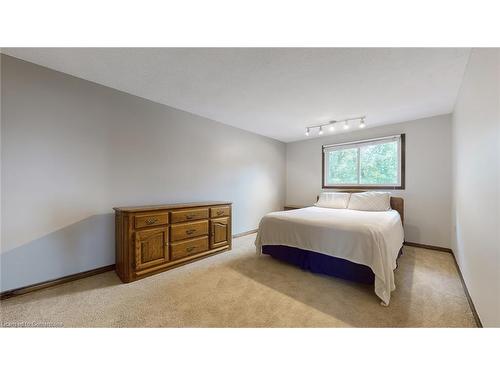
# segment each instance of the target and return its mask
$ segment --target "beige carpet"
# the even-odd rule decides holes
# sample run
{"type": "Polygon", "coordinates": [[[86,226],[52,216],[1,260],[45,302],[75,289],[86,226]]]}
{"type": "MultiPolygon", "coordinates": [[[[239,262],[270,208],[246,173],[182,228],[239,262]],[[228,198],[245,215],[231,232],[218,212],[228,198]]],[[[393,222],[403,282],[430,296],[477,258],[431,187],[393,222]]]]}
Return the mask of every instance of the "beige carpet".
{"type": "Polygon", "coordinates": [[[371,287],[307,272],[265,256],[256,257],[253,243],[255,234],[233,240],[233,251],[221,254],[129,284],[121,284],[113,271],[55,287],[1,301],[1,324],[6,325],[61,326],[68,327],[472,327],[476,326],[451,255],[443,252],[406,247],[395,274],[397,290],[393,293],[390,306],[382,308],[371,287]]]}

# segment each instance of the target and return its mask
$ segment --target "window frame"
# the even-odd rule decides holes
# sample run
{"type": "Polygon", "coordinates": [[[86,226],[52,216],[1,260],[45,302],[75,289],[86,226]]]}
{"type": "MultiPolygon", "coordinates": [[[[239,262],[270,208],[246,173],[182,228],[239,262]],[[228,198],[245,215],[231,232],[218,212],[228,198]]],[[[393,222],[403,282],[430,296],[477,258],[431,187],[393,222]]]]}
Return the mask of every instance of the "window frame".
{"type": "MultiPolygon", "coordinates": [[[[405,190],[405,133],[394,135],[370,139],[334,144],[323,145],[321,150],[322,156],[322,189],[354,189],[377,190],[405,190]],[[383,143],[380,141],[387,140],[398,137],[399,137],[399,148],[398,153],[400,164],[400,175],[399,184],[395,185],[373,185],[351,184],[341,184],[329,185],[325,184],[325,171],[326,167],[325,156],[326,154],[325,149],[338,148],[348,148],[344,146],[353,146],[353,148],[366,144],[383,143]]],[[[358,149],[358,161],[357,165],[358,171],[358,177],[360,165],[359,160],[359,147],[358,149]]]]}

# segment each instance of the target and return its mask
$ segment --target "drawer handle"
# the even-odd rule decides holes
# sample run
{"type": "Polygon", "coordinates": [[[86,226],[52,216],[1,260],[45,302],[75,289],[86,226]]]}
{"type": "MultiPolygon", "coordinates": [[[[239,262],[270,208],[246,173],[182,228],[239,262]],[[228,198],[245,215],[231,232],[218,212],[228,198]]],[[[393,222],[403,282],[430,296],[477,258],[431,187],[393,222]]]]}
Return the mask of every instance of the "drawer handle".
{"type": "Polygon", "coordinates": [[[158,222],[158,218],[150,218],[146,219],[146,224],[149,225],[156,224],[154,223],[158,222]]]}
{"type": "Polygon", "coordinates": [[[186,219],[192,219],[196,217],[196,215],[192,214],[188,214],[190,215],[186,215],[186,219]]]}
{"type": "Polygon", "coordinates": [[[224,214],[224,210],[218,210],[217,213],[218,216],[220,216],[224,214]]]}
{"type": "Polygon", "coordinates": [[[186,248],[186,252],[191,252],[197,248],[197,246],[193,246],[186,248]]]}
{"type": "Polygon", "coordinates": [[[190,230],[186,230],[186,234],[189,235],[190,235],[196,232],[196,229],[188,229],[190,230]]]}

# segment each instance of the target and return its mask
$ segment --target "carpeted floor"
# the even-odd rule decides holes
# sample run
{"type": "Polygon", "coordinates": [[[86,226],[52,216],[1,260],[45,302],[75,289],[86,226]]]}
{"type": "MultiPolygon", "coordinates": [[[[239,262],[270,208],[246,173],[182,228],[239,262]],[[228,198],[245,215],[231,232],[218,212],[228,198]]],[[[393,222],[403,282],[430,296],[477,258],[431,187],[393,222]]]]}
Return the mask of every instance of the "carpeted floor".
{"type": "Polygon", "coordinates": [[[393,292],[390,307],[382,307],[371,286],[362,285],[335,278],[309,273],[266,256],[257,257],[253,243],[255,234],[233,240],[233,250],[129,284],[122,284],[113,271],[36,292],[0,301],[1,325],[85,327],[476,327],[475,323],[451,255],[444,252],[406,247],[395,272],[397,290],[393,292]]]}

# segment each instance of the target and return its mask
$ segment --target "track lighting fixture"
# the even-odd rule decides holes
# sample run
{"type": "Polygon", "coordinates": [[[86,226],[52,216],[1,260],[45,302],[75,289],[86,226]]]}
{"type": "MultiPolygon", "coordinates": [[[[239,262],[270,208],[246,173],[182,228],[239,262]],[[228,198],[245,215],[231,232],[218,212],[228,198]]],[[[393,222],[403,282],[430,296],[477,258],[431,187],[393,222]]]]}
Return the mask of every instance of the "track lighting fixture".
{"type": "Polygon", "coordinates": [[[348,131],[349,127],[349,121],[358,120],[360,121],[359,126],[361,128],[367,127],[365,122],[366,116],[359,116],[361,117],[356,117],[337,120],[332,120],[325,124],[306,127],[306,130],[305,135],[309,137],[311,129],[319,128],[318,135],[323,135],[324,133],[323,129],[324,127],[328,127],[330,132],[332,132],[336,130],[335,124],[339,122],[344,122],[343,129],[348,131]]]}

